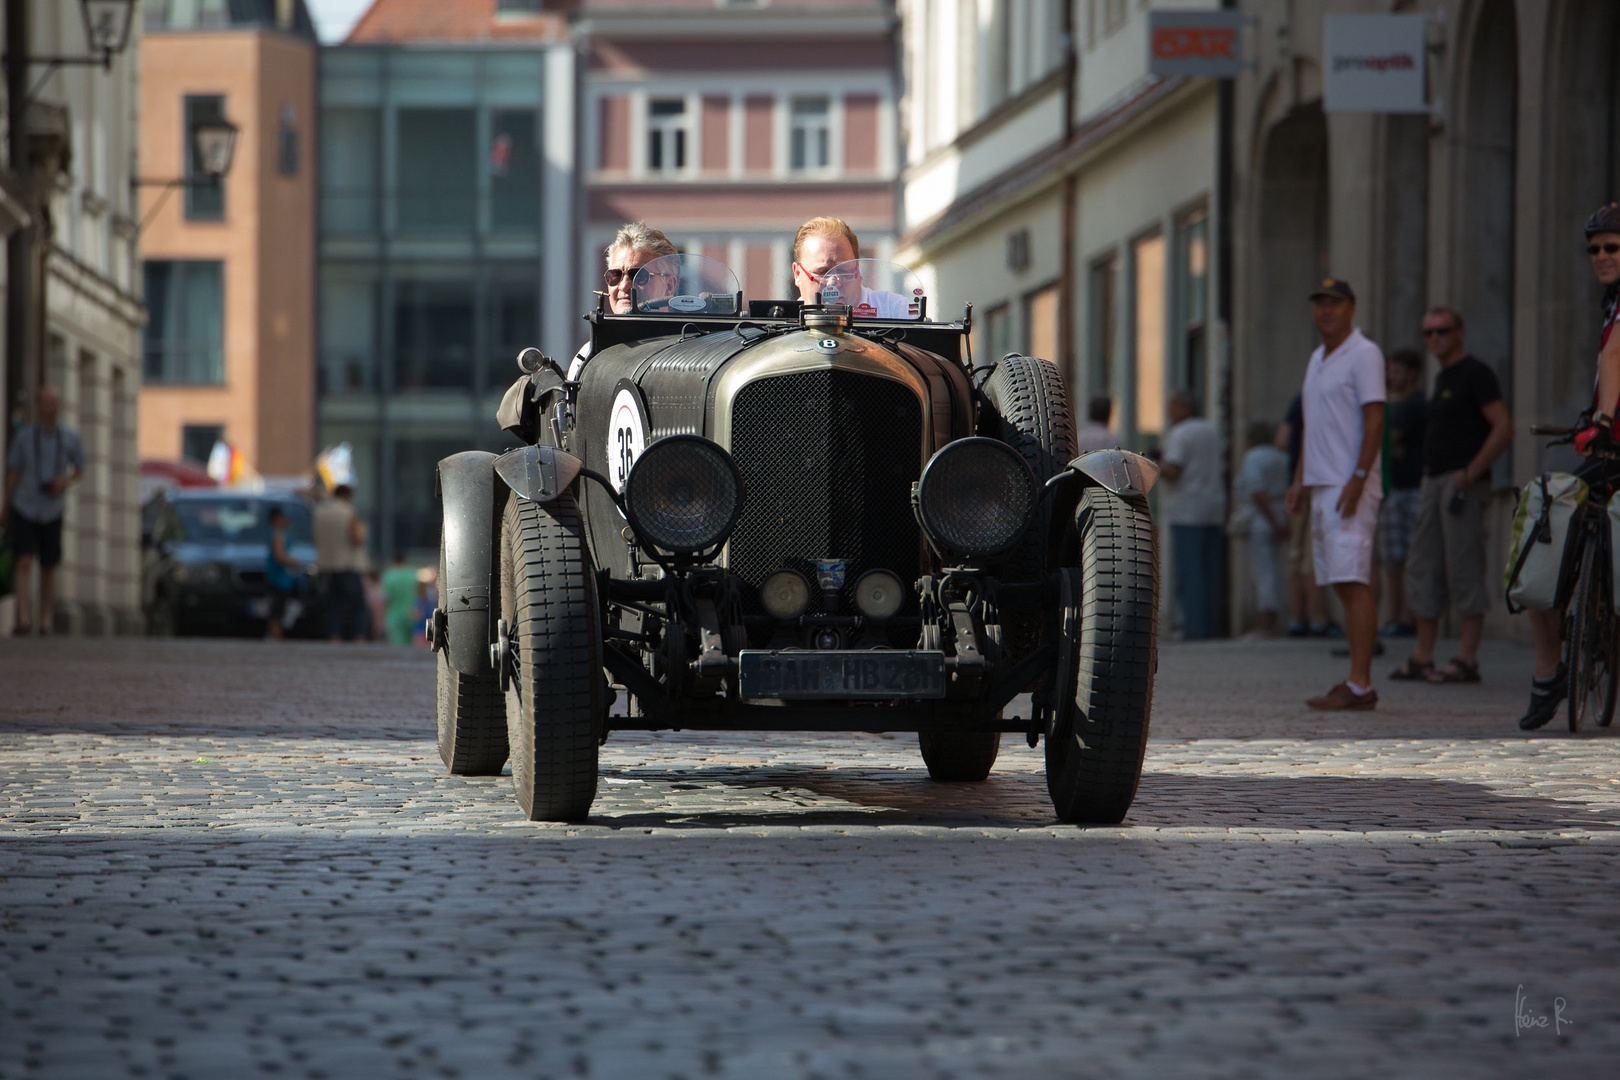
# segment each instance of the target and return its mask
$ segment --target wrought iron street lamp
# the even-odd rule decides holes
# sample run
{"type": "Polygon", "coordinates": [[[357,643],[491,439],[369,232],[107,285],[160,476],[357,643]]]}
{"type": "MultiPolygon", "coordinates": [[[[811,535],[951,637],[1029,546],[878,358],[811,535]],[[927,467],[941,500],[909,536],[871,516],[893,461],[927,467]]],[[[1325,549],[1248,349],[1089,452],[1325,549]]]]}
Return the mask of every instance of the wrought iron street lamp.
{"type": "Polygon", "coordinates": [[[165,190],[137,226],[137,235],[161,208],[170,191],[177,188],[202,188],[217,187],[229,172],[234,162],[234,154],[240,130],[238,126],[226,118],[220,117],[194,123],[190,129],[190,160],[195,163],[197,175],[170,179],[137,177],[131,179],[131,188],[159,187],[165,190]]]}
{"type": "Polygon", "coordinates": [[[104,67],[110,67],[112,56],[122,53],[127,44],[137,0],[80,0],[87,41],[93,51],[99,53],[104,67]]]}

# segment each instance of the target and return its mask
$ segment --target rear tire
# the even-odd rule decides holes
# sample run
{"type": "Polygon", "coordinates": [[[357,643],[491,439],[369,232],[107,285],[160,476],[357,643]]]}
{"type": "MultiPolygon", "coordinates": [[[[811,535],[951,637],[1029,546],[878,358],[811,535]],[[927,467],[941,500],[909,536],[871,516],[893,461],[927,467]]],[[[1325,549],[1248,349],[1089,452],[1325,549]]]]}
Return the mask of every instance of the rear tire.
{"type": "Polygon", "coordinates": [[[581,821],[587,817],[598,783],[598,748],[606,723],[601,637],[592,568],[584,542],[581,515],[572,495],[565,494],[546,506],[513,497],[508,502],[503,517],[500,559],[501,609],[509,634],[514,670],[504,698],[509,748],[518,802],[530,820],[581,821]]]}
{"type": "Polygon", "coordinates": [[[1070,651],[1072,684],[1055,691],[1073,705],[1061,710],[1045,746],[1047,784],[1058,819],[1071,823],[1119,823],[1133,802],[1140,777],[1148,734],[1157,657],[1158,570],[1153,525],[1145,501],[1128,500],[1096,486],[1082,491],[1071,541],[1078,559],[1080,595],[1064,598],[1074,609],[1078,633],[1057,643],[1070,651]]]}
{"type": "Polygon", "coordinates": [[[918,732],[919,747],[931,780],[938,782],[980,782],[987,778],[999,754],[1000,732],[918,732]]]}
{"type": "MultiPolygon", "coordinates": [[[[985,383],[984,395],[993,409],[981,424],[981,433],[1001,441],[1016,450],[1031,467],[1039,489],[1075,457],[1075,432],[1065,386],[1055,365],[1039,358],[1014,355],[1003,358],[985,383]]],[[[1000,580],[1015,582],[1035,582],[1056,566],[1049,550],[1051,501],[1043,499],[1037,517],[1027,532],[1000,561],[1000,580]]],[[[1038,641],[1041,621],[1038,613],[1006,613],[1003,628],[1007,663],[1015,662],[1033,649],[1038,641]]]]}
{"type": "Polygon", "coordinates": [[[1611,612],[1601,542],[1594,532],[1586,539],[1573,596],[1574,604],[1569,645],[1569,688],[1567,714],[1569,731],[1578,732],[1587,718],[1595,719],[1599,726],[1607,726],[1612,719],[1616,705],[1617,674],[1614,617],[1611,612]]]}
{"type": "MultiPolygon", "coordinates": [[[[493,670],[482,676],[465,675],[450,665],[448,650],[442,644],[437,650],[437,741],[441,757],[451,775],[476,776],[499,775],[508,757],[508,741],[504,703],[497,674],[493,670]]],[[[438,586],[442,602],[448,588],[447,560],[442,534],[438,586]]]]}

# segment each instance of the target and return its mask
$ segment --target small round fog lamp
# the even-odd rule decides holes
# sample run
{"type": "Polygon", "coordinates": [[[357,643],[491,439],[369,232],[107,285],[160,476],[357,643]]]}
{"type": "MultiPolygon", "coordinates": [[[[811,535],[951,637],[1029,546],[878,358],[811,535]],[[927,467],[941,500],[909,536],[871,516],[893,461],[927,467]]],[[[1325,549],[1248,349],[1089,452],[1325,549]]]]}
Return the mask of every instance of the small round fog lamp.
{"type": "Polygon", "coordinates": [[[768,614],[778,619],[785,620],[796,618],[807,608],[810,595],[809,583],[803,575],[793,570],[781,570],[767,578],[760,588],[759,593],[761,604],[768,614]]]}
{"type": "Polygon", "coordinates": [[[887,570],[873,569],[862,575],[855,584],[854,603],[862,614],[874,619],[887,619],[897,613],[906,598],[903,584],[897,575],[887,570]]]}

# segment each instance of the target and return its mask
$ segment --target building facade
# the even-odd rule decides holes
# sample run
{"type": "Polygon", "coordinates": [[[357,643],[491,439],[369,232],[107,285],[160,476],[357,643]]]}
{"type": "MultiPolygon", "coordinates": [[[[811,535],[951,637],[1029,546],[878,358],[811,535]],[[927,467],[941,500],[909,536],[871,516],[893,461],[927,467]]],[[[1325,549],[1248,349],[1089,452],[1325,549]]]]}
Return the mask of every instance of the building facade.
{"type": "Polygon", "coordinates": [[[529,345],[566,358],[577,346],[580,305],[575,281],[574,54],[565,18],[530,4],[451,2],[434,6],[378,0],[340,46],[323,50],[321,64],[319,379],[319,434],[323,446],[347,441],[354,451],[357,508],[371,521],[374,555],[402,551],[432,561],[439,546],[439,512],[434,490],[435,463],[452,452],[504,445],[493,418],[501,395],[518,375],[514,356],[529,345]]]}
{"type": "Polygon", "coordinates": [[[141,139],[143,286],[150,315],[145,332],[139,444],[142,459],[205,462],[218,439],[240,450],[247,465],[266,477],[308,474],[315,453],[314,390],[316,43],[303,1],[214,4],[159,0],[143,6],[146,34],[142,44],[141,139]],[[192,142],[193,126],[222,118],[239,127],[232,168],[220,181],[209,182],[192,142]]]}
{"type": "MultiPolygon", "coordinates": [[[[1600,0],[1470,0],[1414,3],[1340,2],[1334,13],[1409,13],[1426,15],[1427,114],[1328,113],[1323,107],[1323,5],[1307,0],[1249,0],[1241,6],[1254,18],[1255,67],[1237,82],[1235,136],[1233,414],[1276,418],[1298,386],[1314,339],[1303,295],[1310,283],[1329,271],[1354,283],[1359,296],[1358,323],[1383,348],[1421,347],[1418,325],[1427,306],[1447,304],[1465,315],[1468,350],[1495,369],[1514,419],[1515,439],[1506,460],[1497,467],[1488,565],[1502,566],[1515,488],[1549,465],[1570,462],[1547,454],[1527,429],[1530,422],[1568,423],[1590,400],[1597,345],[1597,289],[1591,277],[1580,227],[1595,207],[1620,196],[1620,101],[1613,79],[1620,60],[1620,6],[1600,0]]],[[[1528,628],[1498,605],[1487,618],[1488,633],[1528,638],[1528,628]]]]}
{"type": "MultiPolygon", "coordinates": [[[[33,403],[41,385],[56,385],[64,399],[61,423],[80,432],[86,459],[85,476],[68,494],[53,624],[58,632],[101,635],[139,631],[139,520],[136,442],[141,327],[145,314],[140,300],[136,255],[137,230],[130,185],[138,128],[134,105],[139,74],[140,27],[134,26],[126,49],[101,65],[34,66],[28,71],[27,162],[8,155],[0,219],[13,247],[7,270],[6,447],[19,423],[31,419],[33,403]]],[[[25,6],[31,56],[92,56],[78,6],[38,0],[25,6]]],[[[0,599],[0,632],[9,632],[15,616],[14,598],[0,599]]]]}
{"type": "Polygon", "coordinates": [[[707,0],[585,0],[574,24],[585,60],[580,101],[584,223],[579,258],[581,312],[592,305],[591,291],[603,289],[604,248],[622,223],[641,219],[665,232],[681,250],[715,257],[734,269],[747,299],[796,297],[791,273],[793,236],[801,222],[823,214],[845,219],[858,234],[863,257],[893,257],[898,166],[894,16],[891,3],[838,0],[775,0],[766,4],[716,4],[707,0]]]}
{"type": "MultiPolygon", "coordinates": [[[[903,0],[901,6],[907,90],[903,108],[907,154],[900,260],[917,266],[942,316],[973,303],[973,349],[980,364],[1016,351],[1058,364],[1077,412],[1096,394],[1113,400],[1111,428],[1127,448],[1151,451],[1163,440],[1169,396],[1180,389],[1192,393],[1212,419],[1223,415],[1226,362],[1224,327],[1218,317],[1216,260],[1218,132],[1216,86],[1207,80],[1165,79],[1148,73],[1147,4],[1119,0],[903,0]]],[[[1165,626],[1172,625],[1170,559],[1162,560],[1165,626]]]]}

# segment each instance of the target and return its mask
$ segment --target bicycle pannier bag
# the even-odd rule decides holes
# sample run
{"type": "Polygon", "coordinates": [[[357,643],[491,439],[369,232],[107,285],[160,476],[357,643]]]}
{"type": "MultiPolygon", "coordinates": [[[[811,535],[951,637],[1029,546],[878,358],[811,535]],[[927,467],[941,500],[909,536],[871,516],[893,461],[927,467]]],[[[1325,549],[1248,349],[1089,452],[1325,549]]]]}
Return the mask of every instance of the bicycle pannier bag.
{"type": "Polygon", "coordinates": [[[1578,477],[1565,473],[1546,473],[1529,482],[1521,494],[1514,518],[1504,584],[1508,608],[1513,614],[1525,610],[1548,610],[1558,606],[1572,520],[1589,495],[1588,485],[1578,477]]]}

